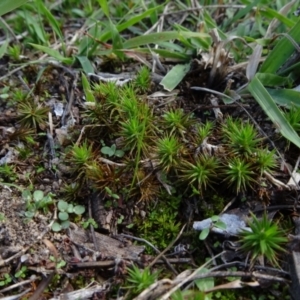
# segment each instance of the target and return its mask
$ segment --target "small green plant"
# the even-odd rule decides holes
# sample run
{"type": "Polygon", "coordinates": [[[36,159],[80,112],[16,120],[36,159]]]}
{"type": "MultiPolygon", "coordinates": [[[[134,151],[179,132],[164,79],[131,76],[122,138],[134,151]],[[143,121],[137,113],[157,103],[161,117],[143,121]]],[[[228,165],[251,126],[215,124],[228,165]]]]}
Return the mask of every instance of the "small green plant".
{"type": "Polygon", "coordinates": [[[196,129],[197,131],[197,143],[200,144],[210,135],[213,129],[214,125],[214,123],[210,121],[208,121],[204,124],[198,125],[196,129]]]}
{"type": "Polygon", "coordinates": [[[136,76],[134,83],[135,89],[140,93],[146,93],[149,89],[151,81],[150,75],[150,71],[147,67],[143,66],[139,71],[136,76]]]}
{"type": "Polygon", "coordinates": [[[237,193],[244,191],[249,187],[253,186],[251,185],[255,182],[254,175],[255,177],[255,173],[253,170],[253,166],[249,163],[246,162],[238,157],[234,157],[234,158],[228,160],[227,168],[225,171],[225,182],[227,182],[235,191],[237,193]]]}
{"type": "Polygon", "coordinates": [[[181,161],[181,154],[183,150],[183,147],[179,142],[174,136],[167,136],[162,138],[158,139],[157,144],[157,156],[159,160],[159,163],[163,170],[167,172],[174,167],[179,166],[179,165],[181,161]]]}
{"type": "Polygon", "coordinates": [[[26,266],[22,266],[21,268],[15,275],[16,278],[25,278],[26,276],[27,268],[26,266]]]}
{"type": "Polygon", "coordinates": [[[69,161],[71,165],[72,169],[74,173],[78,173],[78,175],[84,175],[87,165],[94,161],[94,157],[92,147],[92,145],[88,145],[88,141],[86,141],[80,146],[79,146],[75,144],[71,150],[70,155],[69,161]]]}
{"type": "Polygon", "coordinates": [[[278,266],[278,252],[284,252],[285,250],[283,246],[288,240],[283,230],[279,229],[277,224],[268,219],[266,212],[263,216],[259,221],[255,215],[251,213],[252,221],[248,224],[252,231],[245,230],[241,231],[240,236],[241,249],[251,254],[251,260],[253,264],[257,258],[265,258],[272,264],[278,266]]]}
{"type": "Polygon", "coordinates": [[[54,195],[50,193],[44,196],[44,192],[40,190],[36,190],[32,193],[28,190],[24,190],[22,193],[22,197],[26,204],[26,210],[24,214],[26,218],[30,218],[34,217],[34,216],[38,210],[42,210],[45,214],[49,212],[49,206],[53,204],[54,203],[52,198],[54,195]]]}
{"type": "Polygon", "coordinates": [[[255,153],[258,147],[261,140],[258,136],[257,132],[253,125],[248,122],[244,122],[239,120],[233,120],[230,116],[226,121],[222,128],[228,144],[229,150],[232,154],[238,155],[242,155],[248,157],[255,153]]]}
{"type": "Polygon", "coordinates": [[[0,165],[0,181],[10,182],[14,182],[17,178],[17,174],[16,174],[14,169],[13,166],[6,164],[2,165],[0,165]]]}
{"type": "Polygon", "coordinates": [[[202,230],[199,236],[200,241],[201,240],[205,240],[209,234],[212,228],[215,227],[224,230],[226,230],[226,224],[222,221],[220,220],[219,216],[215,215],[210,218],[212,222],[210,226],[202,230]]]}
{"type": "Polygon", "coordinates": [[[275,153],[275,149],[274,151],[269,151],[266,149],[258,149],[255,155],[255,159],[254,161],[255,167],[261,175],[262,175],[264,171],[266,171],[270,173],[272,173],[277,166],[278,168],[278,163],[276,159],[275,153]]]}
{"type": "Polygon", "coordinates": [[[130,150],[130,154],[136,151],[145,147],[147,145],[145,144],[146,132],[147,128],[145,126],[145,121],[141,121],[139,117],[137,116],[133,116],[132,118],[127,120],[123,122],[121,122],[121,127],[120,134],[124,139],[124,147],[126,150],[130,150]]]}
{"type": "Polygon", "coordinates": [[[118,150],[117,151],[116,146],[114,143],[111,147],[105,146],[104,145],[101,149],[101,153],[102,153],[109,156],[110,157],[115,156],[120,158],[124,156],[124,151],[122,150],[118,150]]]}
{"type": "Polygon", "coordinates": [[[28,91],[24,91],[20,89],[16,89],[13,93],[11,98],[13,99],[10,100],[11,104],[15,104],[15,102],[21,103],[21,102],[25,101],[28,95],[28,91]]]}
{"type": "Polygon", "coordinates": [[[120,90],[114,82],[110,81],[106,83],[104,83],[94,84],[93,89],[94,92],[96,97],[101,101],[103,99],[110,105],[116,106],[117,105],[118,105],[120,97],[120,90]]]}
{"type": "Polygon", "coordinates": [[[85,207],[80,205],[73,206],[75,205],[71,204],[70,204],[63,200],[59,200],[57,204],[58,212],[59,210],[58,216],[59,222],[55,221],[52,225],[52,230],[56,232],[65,229],[69,228],[70,224],[69,218],[70,218],[69,214],[74,214],[79,216],[83,214],[85,211],[85,207]]]}
{"type": "Polygon", "coordinates": [[[138,294],[147,288],[156,281],[158,277],[158,273],[151,273],[150,269],[148,268],[143,269],[145,270],[140,270],[137,266],[133,265],[132,268],[127,269],[128,271],[128,278],[127,280],[130,285],[131,283],[131,286],[126,287],[131,290],[132,295],[136,295],[138,294]]]}
{"type": "Polygon", "coordinates": [[[182,175],[180,176],[180,180],[191,185],[196,185],[196,187],[201,194],[209,185],[210,187],[213,181],[217,176],[218,171],[219,167],[219,162],[217,158],[213,156],[200,155],[194,163],[184,162],[181,168],[182,175]]]}
{"type": "Polygon", "coordinates": [[[25,127],[37,129],[37,128],[44,129],[45,129],[47,123],[48,117],[49,108],[47,107],[42,107],[38,104],[33,103],[33,101],[25,101],[27,102],[23,102],[19,103],[17,111],[19,116],[20,122],[25,127]]]}
{"type": "Polygon", "coordinates": [[[51,261],[56,263],[56,269],[60,269],[66,266],[67,263],[65,263],[67,262],[61,259],[58,259],[51,255],[49,258],[51,261]]]}
{"type": "Polygon", "coordinates": [[[7,285],[12,282],[12,279],[10,275],[6,273],[1,276],[3,278],[0,278],[0,287],[2,287],[6,285],[7,285]]]}
{"type": "Polygon", "coordinates": [[[185,135],[189,127],[193,122],[192,118],[191,118],[190,114],[185,114],[183,110],[184,109],[177,109],[175,110],[171,110],[167,112],[162,116],[163,120],[163,124],[165,128],[165,129],[169,131],[169,135],[176,134],[182,137],[185,135]]]}
{"type": "Polygon", "coordinates": [[[93,218],[90,218],[85,221],[81,222],[82,225],[84,229],[90,228],[89,227],[91,224],[94,228],[98,228],[98,226],[96,222],[93,218]]]}
{"type": "Polygon", "coordinates": [[[20,59],[21,52],[21,48],[19,44],[15,44],[15,45],[8,47],[7,52],[8,56],[14,61],[19,61],[20,59]]]}

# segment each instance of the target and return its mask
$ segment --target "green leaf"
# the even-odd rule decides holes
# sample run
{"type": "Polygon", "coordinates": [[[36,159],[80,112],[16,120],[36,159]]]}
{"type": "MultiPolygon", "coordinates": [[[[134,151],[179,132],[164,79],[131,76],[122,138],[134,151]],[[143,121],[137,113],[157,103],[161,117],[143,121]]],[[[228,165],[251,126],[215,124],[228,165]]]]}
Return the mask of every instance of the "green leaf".
{"type": "MultiPolygon", "coordinates": [[[[162,7],[162,5],[156,7],[148,9],[144,12],[140,14],[134,16],[123,23],[119,24],[116,26],[119,33],[125,30],[139,22],[143,19],[147,17],[153,13],[153,12],[162,7]]],[[[98,38],[102,41],[106,41],[111,38],[111,32],[108,30],[107,30],[99,37],[98,38]]]]}
{"type": "Polygon", "coordinates": [[[62,212],[67,211],[69,205],[66,201],[62,200],[59,200],[58,205],[59,212],[60,211],[62,212]]]}
{"type": "Polygon", "coordinates": [[[261,0],[256,0],[254,1],[250,1],[250,3],[244,8],[238,11],[238,12],[234,17],[229,19],[227,24],[225,25],[229,25],[234,23],[238,20],[242,19],[247,13],[251,11],[253,7],[257,5],[261,0]]]}
{"type": "Polygon", "coordinates": [[[58,222],[55,222],[53,223],[51,229],[52,227],[52,231],[57,232],[61,231],[62,227],[58,222]]]}
{"type": "Polygon", "coordinates": [[[74,205],[73,204],[69,204],[67,209],[67,213],[73,213],[74,211],[74,205]]]}
{"type": "Polygon", "coordinates": [[[291,38],[296,44],[300,44],[300,20],[298,20],[298,21],[295,25],[287,34],[290,38],[284,37],[278,42],[274,48],[267,57],[260,69],[260,73],[276,73],[287,61],[296,50],[295,45],[291,42],[291,38]]]}
{"type": "Polygon", "coordinates": [[[55,18],[43,3],[45,1],[38,0],[36,2],[38,6],[38,7],[44,15],[51,26],[56,34],[57,34],[62,41],[63,41],[64,38],[62,33],[60,29],[60,26],[55,18]]]}
{"type": "Polygon", "coordinates": [[[26,201],[30,201],[32,199],[32,195],[30,191],[26,189],[26,191],[25,189],[22,193],[22,198],[26,201]]]}
{"type": "Polygon", "coordinates": [[[37,49],[42,51],[54,58],[63,63],[68,64],[66,65],[71,65],[73,62],[73,58],[70,58],[62,56],[57,50],[44,46],[36,44],[34,44],[30,43],[30,45],[37,49]]]}
{"type": "Polygon", "coordinates": [[[25,217],[29,218],[33,218],[35,213],[36,212],[31,211],[27,211],[24,213],[25,217]]]}
{"type": "Polygon", "coordinates": [[[248,89],[252,95],[260,105],[265,112],[278,129],[283,136],[291,142],[300,148],[300,138],[291,126],[287,121],[283,114],[276,105],[274,100],[268,92],[264,87],[256,75],[248,86],[248,89]]]}
{"type": "Polygon", "coordinates": [[[109,9],[108,4],[106,0],[98,0],[98,2],[103,12],[106,16],[107,17],[109,18],[109,9]]]}
{"type": "Polygon", "coordinates": [[[267,89],[268,92],[275,102],[280,105],[289,108],[296,107],[300,107],[300,91],[298,91],[291,89],[267,89]]]}
{"type": "Polygon", "coordinates": [[[115,150],[117,151],[113,154],[117,157],[122,158],[124,155],[125,154],[123,150],[115,150]]]}
{"type": "MultiPolygon", "coordinates": [[[[214,287],[214,278],[210,277],[207,278],[199,279],[194,280],[197,286],[200,291],[205,291],[214,287]]],[[[206,268],[202,268],[199,272],[199,274],[207,273],[210,271],[206,268]]]]}
{"type": "Polygon", "coordinates": [[[85,207],[81,205],[76,205],[74,208],[74,213],[78,215],[82,215],[85,211],[85,207]]]}
{"type": "Polygon", "coordinates": [[[286,77],[284,77],[269,73],[257,73],[257,77],[261,82],[264,86],[268,86],[271,87],[273,86],[278,87],[282,86],[291,85],[292,84],[292,80],[290,78],[286,77]]]}
{"type": "Polygon", "coordinates": [[[9,44],[9,40],[7,40],[9,39],[5,40],[3,44],[1,45],[0,50],[0,58],[2,58],[5,53],[6,55],[7,48],[9,44]]]}
{"type": "Polygon", "coordinates": [[[182,80],[183,79],[190,69],[190,63],[186,64],[179,64],[173,67],[162,80],[160,83],[163,86],[165,90],[170,91],[171,91],[177,87],[177,86],[182,80]]]}
{"type": "Polygon", "coordinates": [[[43,199],[44,195],[43,191],[39,190],[35,190],[37,191],[34,191],[33,196],[34,201],[38,202],[39,201],[43,199]]]}
{"type": "Polygon", "coordinates": [[[281,23],[287,25],[285,26],[291,27],[295,25],[295,22],[289,18],[283,15],[275,10],[270,8],[266,6],[265,6],[263,10],[260,10],[261,15],[264,16],[269,17],[270,19],[274,18],[280,21],[281,23]]]}
{"type": "Polygon", "coordinates": [[[29,0],[13,0],[15,1],[7,0],[1,0],[0,3],[0,16],[1,16],[9,12],[14,10],[22,5],[28,1],[29,0]]]}
{"type": "Polygon", "coordinates": [[[70,227],[70,221],[68,220],[61,222],[61,227],[62,229],[66,229],[70,227]]]}
{"type": "Polygon", "coordinates": [[[89,82],[87,78],[84,73],[81,74],[82,78],[82,84],[86,99],[87,102],[91,102],[95,103],[96,101],[96,100],[91,89],[90,83],[89,82]]]}
{"type": "Polygon", "coordinates": [[[109,156],[110,157],[114,155],[116,153],[110,148],[111,147],[105,146],[101,148],[101,153],[102,153],[109,156]]]}
{"type": "Polygon", "coordinates": [[[59,212],[58,217],[61,221],[65,221],[69,219],[69,214],[66,212],[61,212],[63,211],[59,212]]]}
{"type": "Polygon", "coordinates": [[[94,73],[94,69],[89,59],[87,58],[89,57],[83,56],[76,56],[74,57],[78,60],[81,65],[83,70],[86,74],[90,73],[94,73]]]}
{"type": "Polygon", "coordinates": [[[124,42],[123,47],[126,49],[134,48],[142,45],[153,44],[159,44],[159,42],[167,41],[170,40],[175,39],[179,39],[183,37],[188,38],[193,37],[197,37],[200,39],[210,38],[211,37],[207,34],[203,33],[191,32],[185,32],[168,31],[164,32],[158,33],[153,33],[136,37],[135,37],[124,42]]]}
{"type": "Polygon", "coordinates": [[[200,234],[199,237],[200,240],[205,240],[207,237],[210,231],[210,230],[209,226],[208,228],[203,229],[200,234]]]}
{"type": "Polygon", "coordinates": [[[118,30],[111,20],[109,22],[109,26],[112,37],[113,50],[116,55],[121,59],[124,59],[125,57],[124,53],[118,50],[123,48],[123,46],[122,39],[118,30]]]}
{"type": "Polygon", "coordinates": [[[212,221],[215,222],[219,220],[221,218],[219,216],[215,215],[214,214],[211,218],[212,221]]]}
{"type": "Polygon", "coordinates": [[[221,221],[217,221],[214,225],[214,226],[223,230],[225,230],[227,227],[225,223],[221,221]]]}

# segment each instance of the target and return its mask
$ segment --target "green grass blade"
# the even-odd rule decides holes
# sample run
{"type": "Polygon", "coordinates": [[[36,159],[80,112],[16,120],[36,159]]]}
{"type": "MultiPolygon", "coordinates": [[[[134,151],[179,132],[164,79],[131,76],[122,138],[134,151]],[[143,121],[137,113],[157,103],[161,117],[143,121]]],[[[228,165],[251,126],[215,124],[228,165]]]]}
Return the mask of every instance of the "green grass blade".
{"type": "Polygon", "coordinates": [[[126,41],[123,45],[125,49],[128,49],[137,47],[142,45],[151,44],[159,44],[159,42],[161,42],[174,39],[179,39],[183,37],[186,38],[197,37],[200,39],[205,39],[210,38],[208,34],[203,33],[191,32],[183,32],[169,31],[165,31],[167,32],[156,33],[135,37],[126,41]]]}
{"type": "Polygon", "coordinates": [[[109,9],[108,4],[106,0],[98,0],[98,2],[102,10],[106,16],[108,19],[109,17],[109,9]]]}
{"type": "Polygon", "coordinates": [[[132,17],[126,21],[122,23],[117,25],[117,28],[119,32],[123,31],[136,24],[142,20],[143,19],[147,17],[162,7],[162,5],[160,5],[155,7],[154,7],[140,14],[136,15],[132,17]]]}
{"type": "Polygon", "coordinates": [[[238,13],[232,18],[227,22],[226,26],[227,26],[234,23],[238,20],[242,19],[245,15],[251,11],[254,6],[258,6],[256,5],[262,0],[254,0],[256,1],[251,1],[246,7],[238,11],[238,13]]]}
{"type": "Polygon", "coordinates": [[[44,15],[51,26],[53,30],[62,41],[64,39],[63,36],[63,35],[60,29],[60,26],[57,21],[41,0],[37,0],[39,1],[36,1],[38,8],[41,12],[44,15]]]}
{"type": "Polygon", "coordinates": [[[274,100],[276,103],[282,106],[284,106],[288,108],[296,107],[300,107],[300,92],[295,90],[289,89],[279,89],[281,90],[275,89],[267,89],[267,90],[270,95],[274,100]]]}
{"type": "MultiPolygon", "coordinates": [[[[156,7],[149,9],[146,11],[140,14],[134,16],[128,20],[120,24],[116,25],[116,27],[119,33],[125,30],[141,21],[143,19],[147,17],[161,7],[162,6],[156,6],[156,7]]],[[[111,32],[108,30],[96,37],[102,41],[107,41],[110,37],[111,39],[111,32]]]]}
{"type": "Polygon", "coordinates": [[[274,74],[264,73],[257,73],[256,75],[263,85],[266,86],[271,87],[290,86],[292,85],[292,81],[291,78],[287,77],[279,76],[274,74]]]}
{"type": "Polygon", "coordinates": [[[267,17],[271,19],[274,18],[278,20],[282,23],[291,28],[292,27],[295,25],[295,22],[278,12],[273,9],[266,7],[261,11],[261,13],[262,15],[267,17]]]}
{"type": "Polygon", "coordinates": [[[91,63],[87,57],[85,56],[76,56],[76,58],[80,63],[84,72],[87,74],[90,73],[94,73],[94,69],[91,63]]]}
{"type": "Polygon", "coordinates": [[[29,0],[13,0],[15,1],[7,0],[1,0],[0,3],[0,16],[1,16],[19,7],[28,1],[29,0]]]}
{"type": "Polygon", "coordinates": [[[30,43],[30,45],[37,49],[42,51],[61,62],[69,65],[73,63],[73,58],[67,57],[62,56],[58,51],[48,47],[40,45],[30,43]]]}
{"type": "Polygon", "coordinates": [[[87,78],[84,73],[81,74],[82,78],[82,84],[84,92],[86,99],[87,102],[91,102],[95,103],[96,101],[92,91],[91,88],[90,84],[87,78]]]}
{"type": "Polygon", "coordinates": [[[265,112],[271,120],[276,126],[282,135],[291,142],[300,148],[300,138],[288,122],[282,113],[276,105],[274,100],[265,88],[260,81],[256,75],[248,86],[248,89],[252,95],[260,105],[265,112]]]}
{"type": "Polygon", "coordinates": [[[0,51],[0,58],[2,58],[4,54],[6,54],[7,49],[9,44],[9,40],[6,40],[3,44],[2,46],[1,44],[0,51]]]}
{"type": "Polygon", "coordinates": [[[119,32],[116,27],[110,19],[109,25],[110,31],[112,36],[113,48],[114,53],[121,59],[124,59],[125,56],[123,52],[117,50],[119,50],[123,48],[123,46],[122,39],[119,32]]]}
{"type": "MultiPolygon", "coordinates": [[[[290,57],[296,51],[295,47],[287,37],[283,37],[277,44],[267,57],[265,61],[262,65],[260,69],[261,74],[262,73],[276,73],[279,69],[290,57]]],[[[290,31],[289,31],[288,35],[298,44],[300,43],[300,19],[290,31]]]]}

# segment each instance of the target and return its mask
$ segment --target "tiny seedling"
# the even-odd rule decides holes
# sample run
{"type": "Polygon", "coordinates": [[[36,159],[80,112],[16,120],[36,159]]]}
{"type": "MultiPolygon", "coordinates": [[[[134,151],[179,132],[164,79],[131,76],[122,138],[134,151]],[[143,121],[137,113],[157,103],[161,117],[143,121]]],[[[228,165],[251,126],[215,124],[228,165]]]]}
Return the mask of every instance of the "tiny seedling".
{"type": "Polygon", "coordinates": [[[15,182],[16,178],[17,180],[17,175],[13,167],[7,164],[5,164],[0,166],[0,177],[1,177],[0,181],[3,180],[6,182],[15,182]]]}
{"type": "Polygon", "coordinates": [[[26,218],[30,218],[34,217],[34,216],[38,210],[42,210],[44,213],[48,213],[49,209],[49,206],[53,204],[53,199],[52,201],[53,194],[49,193],[46,195],[44,195],[44,192],[40,190],[37,190],[32,193],[28,190],[24,190],[22,193],[22,197],[24,200],[26,204],[26,210],[24,214],[26,218]]]}
{"type": "Polygon", "coordinates": [[[117,151],[116,146],[114,143],[111,147],[105,146],[101,148],[101,153],[102,153],[109,156],[110,157],[115,156],[120,158],[124,156],[124,151],[122,150],[118,150],[117,151]]]}
{"type": "Polygon", "coordinates": [[[105,190],[108,196],[114,199],[118,200],[120,198],[119,195],[118,195],[114,193],[113,192],[109,187],[105,187],[105,190]]]}
{"type": "Polygon", "coordinates": [[[70,214],[74,214],[79,216],[83,214],[85,211],[85,207],[80,205],[73,206],[75,205],[71,204],[70,204],[63,200],[59,200],[57,206],[57,207],[59,211],[58,216],[59,222],[55,221],[52,225],[52,230],[56,232],[65,229],[69,228],[70,224],[69,217],[70,214]]]}
{"type": "Polygon", "coordinates": [[[51,261],[56,263],[56,269],[60,269],[66,266],[67,263],[65,263],[67,262],[61,259],[57,260],[54,256],[50,256],[49,258],[51,261]]]}
{"type": "Polygon", "coordinates": [[[93,218],[90,218],[85,221],[82,221],[81,223],[84,229],[87,229],[90,225],[94,227],[94,228],[98,228],[98,226],[96,222],[93,218]]]}
{"type": "Polygon", "coordinates": [[[215,215],[211,217],[211,222],[212,220],[211,226],[208,227],[203,229],[200,234],[199,237],[200,240],[205,240],[209,234],[211,230],[213,227],[218,228],[224,230],[226,229],[226,224],[220,220],[219,216],[215,215]]]}
{"type": "Polygon", "coordinates": [[[10,282],[11,284],[12,279],[9,274],[5,273],[3,276],[3,278],[0,278],[0,287],[2,287],[9,284],[10,282]]]}
{"type": "Polygon", "coordinates": [[[22,266],[21,268],[15,275],[16,278],[25,278],[26,276],[27,268],[26,266],[22,266]]]}
{"type": "Polygon", "coordinates": [[[8,47],[7,52],[8,56],[14,61],[19,61],[20,59],[21,52],[21,48],[19,44],[15,44],[15,45],[8,47]]]}

